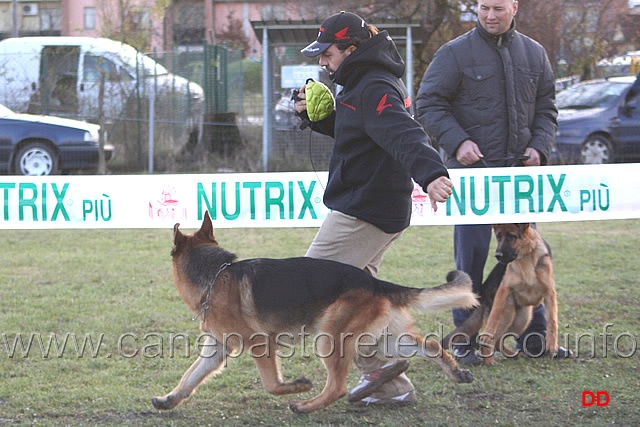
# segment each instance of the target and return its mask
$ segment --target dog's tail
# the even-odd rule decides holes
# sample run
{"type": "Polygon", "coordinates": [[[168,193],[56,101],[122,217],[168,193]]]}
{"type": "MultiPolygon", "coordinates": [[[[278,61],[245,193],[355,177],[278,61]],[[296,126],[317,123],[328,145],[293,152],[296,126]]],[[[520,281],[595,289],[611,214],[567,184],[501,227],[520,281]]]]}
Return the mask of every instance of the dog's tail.
{"type": "Polygon", "coordinates": [[[472,282],[468,274],[458,270],[454,270],[447,274],[447,283],[431,288],[422,289],[418,295],[410,303],[411,307],[421,311],[430,312],[446,309],[457,308],[471,308],[478,305],[477,297],[472,290],[472,282]]]}

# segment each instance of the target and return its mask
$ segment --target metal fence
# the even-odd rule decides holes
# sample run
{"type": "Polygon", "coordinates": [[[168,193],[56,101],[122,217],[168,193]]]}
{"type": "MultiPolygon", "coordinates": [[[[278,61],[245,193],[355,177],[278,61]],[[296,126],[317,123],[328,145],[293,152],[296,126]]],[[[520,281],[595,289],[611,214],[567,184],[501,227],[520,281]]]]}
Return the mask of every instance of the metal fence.
{"type": "MultiPolygon", "coordinates": [[[[300,46],[273,49],[270,54],[272,67],[270,87],[273,91],[269,111],[264,112],[262,85],[263,81],[261,59],[243,57],[242,51],[205,43],[200,46],[142,54],[118,42],[117,48],[90,49],[78,44],[63,44],[63,38],[51,37],[45,44],[24,45],[11,49],[0,45],[0,103],[17,112],[58,116],[101,124],[115,150],[107,166],[110,173],[150,172],[155,162],[155,171],[174,172],[195,171],[186,161],[179,165],[177,158],[190,150],[203,157],[212,153],[222,160],[242,145],[252,144],[256,147],[252,153],[239,155],[256,156],[255,163],[261,163],[262,127],[267,119],[273,130],[273,139],[269,144],[269,170],[326,170],[333,140],[298,128],[299,122],[294,116],[290,87],[282,83],[282,67],[301,63],[300,46]]],[[[228,161],[229,170],[235,167],[228,161]]]]}
{"type": "MultiPolygon", "coordinates": [[[[153,54],[155,58],[172,72],[182,75],[202,86],[205,95],[203,121],[197,143],[209,152],[218,154],[220,158],[227,158],[242,144],[254,144],[258,152],[263,145],[261,133],[265,120],[269,120],[273,130],[272,139],[269,143],[269,170],[327,170],[333,139],[312,132],[308,129],[299,129],[300,122],[294,115],[291,90],[295,87],[283,82],[282,69],[293,65],[299,65],[302,58],[300,50],[304,45],[272,49],[270,53],[270,61],[272,65],[270,86],[273,90],[270,111],[263,111],[262,85],[262,64],[258,59],[243,58],[242,52],[217,45],[210,45],[205,43],[202,50],[190,50],[161,55],[153,54]]],[[[330,84],[325,75],[318,74],[309,77],[315,77],[330,84]]],[[[234,167],[231,160],[227,163],[230,170],[234,167]]],[[[191,144],[196,144],[194,136],[191,144]]],[[[255,155],[255,151],[245,155],[255,155]]]]}

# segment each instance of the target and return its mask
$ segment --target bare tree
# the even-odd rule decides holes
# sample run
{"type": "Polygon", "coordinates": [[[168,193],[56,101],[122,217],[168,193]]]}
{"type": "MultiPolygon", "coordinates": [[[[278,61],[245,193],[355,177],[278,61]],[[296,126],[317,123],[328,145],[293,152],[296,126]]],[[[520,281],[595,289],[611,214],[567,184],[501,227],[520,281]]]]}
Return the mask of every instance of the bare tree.
{"type": "Polygon", "coordinates": [[[555,57],[556,63],[561,60],[566,63],[568,75],[579,74],[584,79],[592,78],[595,64],[599,59],[616,53],[619,44],[624,40],[621,23],[625,22],[628,16],[628,0],[594,0],[590,1],[576,0],[562,0],[560,13],[562,21],[556,32],[559,42],[555,57]]]}
{"type": "Polygon", "coordinates": [[[245,54],[249,53],[250,44],[249,40],[245,34],[243,26],[243,22],[239,19],[235,18],[233,10],[227,16],[228,25],[220,32],[216,32],[216,38],[217,42],[225,44],[232,48],[242,50],[245,54]]]}
{"type": "Polygon", "coordinates": [[[478,0],[406,0],[400,2],[396,0],[372,0],[365,3],[360,0],[331,0],[322,3],[306,1],[292,3],[290,7],[298,8],[302,16],[322,18],[341,10],[351,11],[359,14],[375,25],[377,20],[390,19],[419,21],[421,25],[420,37],[416,41],[414,56],[416,64],[417,78],[418,80],[430,61],[433,54],[437,48],[445,42],[467,30],[472,24],[467,20],[461,19],[465,11],[469,10],[478,0]]]}
{"type": "MultiPolygon", "coordinates": [[[[553,65],[557,69],[559,64],[564,64],[561,74],[580,74],[585,78],[590,77],[595,64],[600,58],[620,53],[622,46],[640,42],[640,32],[629,16],[628,0],[565,0],[545,1],[521,0],[516,21],[518,30],[536,40],[544,46],[553,65]]],[[[330,0],[324,3],[307,1],[292,2],[290,7],[296,7],[302,16],[321,18],[341,10],[354,11],[375,24],[377,19],[404,19],[421,22],[421,30],[415,53],[416,78],[420,78],[436,50],[443,44],[473,27],[476,21],[477,0],[408,0],[400,2],[396,0],[371,0],[367,2],[360,0],[330,0]]]]}
{"type": "Polygon", "coordinates": [[[151,41],[153,33],[152,21],[162,21],[167,8],[172,0],[158,0],[153,3],[153,6],[140,6],[139,3],[133,0],[104,0],[97,3],[98,7],[97,11],[99,15],[101,24],[101,36],[120,41],[133,46],[142,51],[149,51],[151,46],[151,41]]]}
{"type": "Polygon", "coordinates": [[[561,11],[563,7],[563,0],[558,0],[553,2],[543,1],[525,1],[519,2],[518,13],[516,20],[517,29],[522,33],[534,39],[544,46],[552,64],[555,64],[560,52],[562,40],[559,36],[561,30],[563,14],[561,11]]]}

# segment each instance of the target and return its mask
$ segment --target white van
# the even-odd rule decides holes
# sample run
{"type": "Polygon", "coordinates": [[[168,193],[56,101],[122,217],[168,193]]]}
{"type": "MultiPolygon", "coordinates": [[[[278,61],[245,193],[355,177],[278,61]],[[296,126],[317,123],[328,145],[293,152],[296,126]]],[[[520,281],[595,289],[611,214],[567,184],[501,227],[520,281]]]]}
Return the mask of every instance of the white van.
{"type": "Polygon", "coordinates": [[[157,103],[165,96],[172,95],[192,111],[194,121],[202,114],[204,95],[202,87],[182,77],[170,73],[162,66],[149,57],[140,53],[130,45],[104,38],[55,36],[10,38],[0,41],[0,103],[18,112],[59,115],[85,120],[96,121],[99,115],[99,92],[101,76],[105,75],[105,86],[103,111],[106,118],[118,118],[130,97],[140,95],[146,98],[153,90],[157,103]]]}

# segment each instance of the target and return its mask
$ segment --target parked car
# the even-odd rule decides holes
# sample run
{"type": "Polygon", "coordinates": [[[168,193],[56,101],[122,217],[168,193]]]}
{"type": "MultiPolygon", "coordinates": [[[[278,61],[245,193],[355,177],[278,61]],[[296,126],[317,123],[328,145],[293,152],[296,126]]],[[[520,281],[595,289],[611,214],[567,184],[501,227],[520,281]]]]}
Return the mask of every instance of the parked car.
{"type": "Polygon", "coordinates": [[[131,46],[118,41],[105,38],[81,37],[42,36],[9,38],[0,41],[0,103],[15,111],[54,115],[85,120],[97,120],[100,114],[98,103],[101,81],[104,80],[104,97],[103,114],[107,117],[118,117],[130,96],[138,90],[144,98],[154,91],[156,99],[177,108],[177,103],[187,104],[190,109],[190,119],[197,122],[201,117],[204,105],[204,92],[201,86],[180,76],[173,74],[150,57],[139,52],[131,46]]]}
{"type": "MultiPolygon", "coordinates": [[[[78,170],[96,172],[99,159],[99,132],[100,126],[86,122],[51,116],[32,115],[16,113],[0,104],[0,171],[7,173],[23,175],[50,175],[78,170]]],[[[104,151],[106,161],[112,157],[113,146],[105,142],[104,151]]]]}
{"type": "Polygon", "coordinates": [[[280,94],[276,102],[274,110],[274,120],[276,127],[280,127],[289,128],[294,127],[299,124],[299,120],[295,115],[294,101],[292,99],[293,89],[287,89],[284,93],[280,94]]]}
{"type": "Polygon", "coordinates": [[[557,93],[556,99],[559,115],[553,163],[576,164],[594,164],[631,161],[640,159],[640,97],[631,100],[629,104],[625,104],[625,96],[635,79],[635,75],[586,81],[572,86],[557,93]]]}

